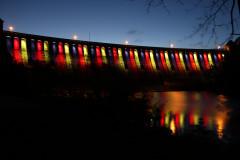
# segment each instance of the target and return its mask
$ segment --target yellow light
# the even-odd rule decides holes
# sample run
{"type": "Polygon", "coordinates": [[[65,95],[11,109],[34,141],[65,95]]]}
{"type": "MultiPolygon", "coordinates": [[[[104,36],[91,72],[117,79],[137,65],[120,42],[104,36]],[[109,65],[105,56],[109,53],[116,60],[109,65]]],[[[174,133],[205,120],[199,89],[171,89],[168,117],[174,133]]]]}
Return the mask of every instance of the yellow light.
{"type": "Polygon", "coordinates": [[[77,38],[77,35],[74,35],[73,38],[75,40],[77,40],[78,36],[77,38]]]}
{"type": "Polygon", "coordinates": [[[125,43],[127,46],[129,42],[127,41],[125,41],[125,43]]]}
{"type": "Polygon", "coordinates": [[[12,31],[14,30],[14,27],[13,26],[9,26],[9,30],[12,31]]]}
{"type": "Polygon", "coordinates": [[[174,46],[175,45],[171,43],[170,46],[170,48],[173,48],[174,46]]]}
{"type": "Polygon", "coordinates": [[[221,46],[219,45],[216,47],[219,49],[221,49],[221,46]]]}

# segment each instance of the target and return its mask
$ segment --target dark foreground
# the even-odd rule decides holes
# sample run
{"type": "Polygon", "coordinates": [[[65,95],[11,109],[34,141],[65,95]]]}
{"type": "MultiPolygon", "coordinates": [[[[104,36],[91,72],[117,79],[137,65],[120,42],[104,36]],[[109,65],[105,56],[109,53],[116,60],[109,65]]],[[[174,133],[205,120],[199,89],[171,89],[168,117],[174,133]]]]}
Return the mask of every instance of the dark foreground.
{"type": "Polygon", "coordinates": [[[148,115],[146,115],[146,99],[137,100],[122,93],[111,94],[103,98],[100,94],[84,94],[76,98],[68,94],[49,97],[50,96],[21,96],[7,93],[1,95],[0,122],[0,135],[1,155],[2,159],[56,159],[60,158],[67,159],[78,159],[82,158],[87,159],[105,158],[110,159],[127,159],[131,158],[136,159],[145,158],[149,159],[174,158],[185,158],[189,159],[196,158],[218,158],[223,156],[232,157],[237,156],[239,141],[228,143],[224,142],[216,138],[212,138],[213,133],[197,126],[197,130],[181,136],[171,135],[171,131],[165,128],[156,128],[146,125],[148,121],[148,115]]]}

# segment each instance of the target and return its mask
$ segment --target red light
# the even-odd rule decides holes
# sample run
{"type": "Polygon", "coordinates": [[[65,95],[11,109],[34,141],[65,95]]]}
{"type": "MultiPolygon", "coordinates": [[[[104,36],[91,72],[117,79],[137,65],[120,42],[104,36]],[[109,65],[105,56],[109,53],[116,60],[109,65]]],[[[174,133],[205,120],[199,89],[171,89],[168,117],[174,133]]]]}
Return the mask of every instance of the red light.
{"type": "Polygon", "coordinates": [[[193,55],[191,51],[189,54],[191,65],[194,71],[197,71],[193,57],[193,55]]]}
{"type": "Polygon", "coordinates": [[[190,125],[194,125],[194,116],[195,115],[191,114],[189,116],[189,121],[190,125]]]}
{"type": "Polygon", "coordinates": [[[113,52],[114,62],[117,67],[118,63],[118,60],[117,55],[118,57],[117,53],[117,49],[115,48],[113,48],[113,52]]]}
{"type": "Polygon", "coordinates": [[[175,52],[175,57],[177,66],[181,73],[183,72],[181,72],[182,70],[180,62],[178,54],[178,52],[175,52]]]}
{"type": "Polygon", "coordinates": [[[14,50],[13,53],[13,57],[14,57],[13,61],[17,63],[18,63],[22,62],[21,58],[21,54],[19,50],[14,50]]]}
{"type": "Polygon", "coordinates": [[[175,122],[176,128],[178,131],[179,127],[179,121],[180,117],[179,113],[176,113],[175,116],[175,122]]]}
{"type": "Polygon", "coordinates": [[[160,125],[162,128],[164,126],[165,120],[165,114],[163,110],[161,112],[160,125]]]}
{"type": "Polygon", "coordinates": [[[37,51],[42,51],[42,41],[37,41],[37,51]]]}
{"type": "Polygon", "coordinates": [[[78,52],[80,56],[83,56],[83,52],[82,45],[78,45],[78,52]]]}
{"type": "Polygon", "coordinates": [[[61,43],[58,44],[59,53],[62,54],[63,54],[63,44],[61,43]]]}
{"type": "Polygon", "coordinates": [[[162,63],[162,65],[165,71],[167,72],[168,71],[167,68],[165,60],[163,51],[161,51],[160,54],[161,59],[162,63]]]}
{"type": "Polygon", "coordinates": [[[19,38],[14,38],[14,49],[17,50],[19,49],[19,38]]]}
{"type": "Polygon", "coordinates": [[[205,52],[203,56],[204,56],[204,61],[206,65],[206,67],[209,71],[210,68],[208,60],[207,55],[205,52]]]}
{"type": "Polygon", "coordinates": [[[133,59],[134,59],[133,51],[134,50],[130,49],[130,58],[133,59]]]}
{"type": "Polygon", "coordinates": [[[133,50],[131,48],[129,52],[130,54],[130,62],[132,67],[135,72],[136,70],[136,66],[134,57],[133,52],[133,50]]]}
{"type": "Polygon", "coordinates": [[[100,49],[100,47],[98,45],[96,48],[96,54],[97,56],[101,56],[100,49]]]}
{"type": "Polygon", "coordinates": [[[149,51],[147,50],[146,49],[145,54],[146,62],[145,60],[147,68],[150,70],[152,69],[149,56],[149,51]]]}

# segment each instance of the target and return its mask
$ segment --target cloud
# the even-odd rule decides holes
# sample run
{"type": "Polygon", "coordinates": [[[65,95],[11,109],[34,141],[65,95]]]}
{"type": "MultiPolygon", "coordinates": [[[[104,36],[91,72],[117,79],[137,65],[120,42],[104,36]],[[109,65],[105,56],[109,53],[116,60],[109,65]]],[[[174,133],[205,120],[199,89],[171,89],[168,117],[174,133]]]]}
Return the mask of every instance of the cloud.
{"type": "Polygon", "coordinates": [[[128,35],[139,35],[143,33],[143,32],[140,31],[136,29],[131,29],[125,33],[128,35]]]}

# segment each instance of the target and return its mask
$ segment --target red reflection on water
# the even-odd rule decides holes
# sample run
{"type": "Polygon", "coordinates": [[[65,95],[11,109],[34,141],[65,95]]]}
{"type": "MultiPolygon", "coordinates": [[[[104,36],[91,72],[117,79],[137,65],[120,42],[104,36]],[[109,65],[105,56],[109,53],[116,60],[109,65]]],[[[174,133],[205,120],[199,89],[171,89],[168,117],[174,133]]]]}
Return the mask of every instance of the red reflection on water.
{"type": "Polygon", "coordinates": [[[163,127],[165,123],[165,113],[163,109],[160,114],[161,114],[160,122],[160,126],[163,127]]]}
{"type": "Polygon", "coordinates": [[[189,123],[190,125],[194,125],[194,116],[191,112],[191,114],[189,114],[189,123]]]}
{"type": "Polygon", "coordinates": [[[177,130],[179,130],[179,123],[180,117],[179,113],[176,113],[175,116],[175,125],[177,130]]]}
{"type": "Polygon", "coordinates": [[[14,49],[17,50],[19,49],[19,38],[15,37],[14,40],[14,49]]]}

